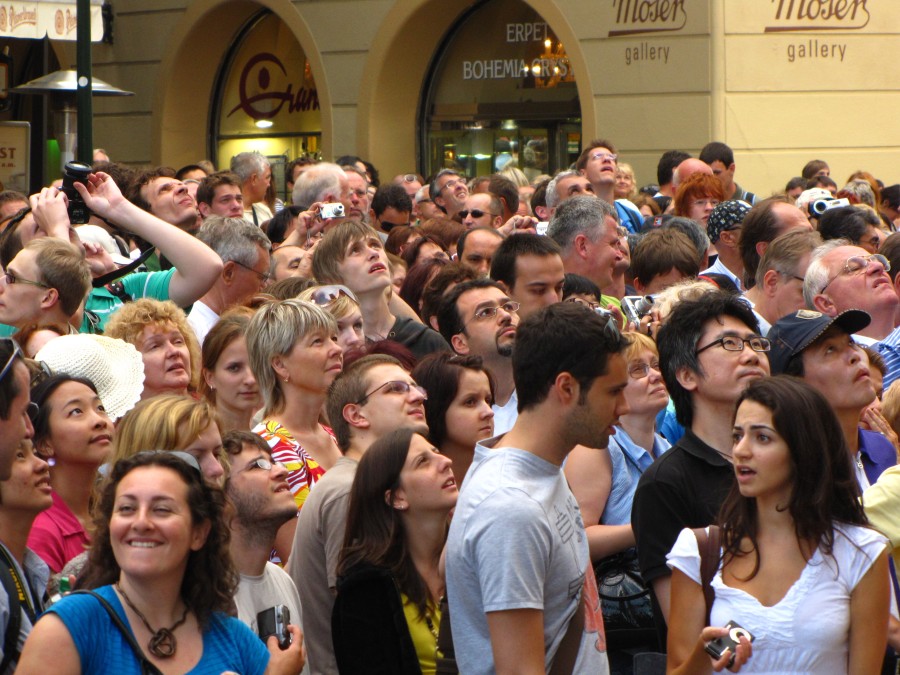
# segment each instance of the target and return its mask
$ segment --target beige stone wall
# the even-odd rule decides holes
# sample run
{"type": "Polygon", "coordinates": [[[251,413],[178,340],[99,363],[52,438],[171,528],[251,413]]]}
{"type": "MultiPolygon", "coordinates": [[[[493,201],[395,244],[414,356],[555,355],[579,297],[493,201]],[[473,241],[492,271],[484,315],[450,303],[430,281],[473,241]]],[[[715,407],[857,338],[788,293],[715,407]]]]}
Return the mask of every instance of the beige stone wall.
{"type": "MultiPolygon", "coordinates": [[[[895,111],[900,103],[897,50],[900,45],[900,4],[892,0],[845,0],[832,6],[862,5],[868,20],[832,17],[831,25],[816,31],[765,32],[773,26],[790,27],[791,17],[773,18],[780,0],[530,0],[566,46],[577,76],[585,139],[600,135],[616,141],[623,158],[635,166],[640,182],[654,181],[656,161],[663,151],[677,147],[695,153],[709,140],[722,140],[735,148],[738,182],[763,195],[777,189],[812,157],[826,158],[838,183],[857,168],[866,168],[890,183],[900,180],[895,164],[900,137],[895,111]],[[816,46],[818,58],[799,58],[796,48],[801,44],[816,46]],[[634,21],[634,11],[647,13],[653,6],[661,16],[634,21]]],[[[137,164],[162,162],[178,166],[206,156],[209,112],[214,76],[237,29],[263,5],[286,21],[310,59],[322,107],[323,150],[326,157],[352,152],[370,158],[386,176],[413,168],[417,145],[416,116],[427,66],[448,25],[470,4],[467,0],[192,0],[115,0],[115,45],[94,45],[95,75],[137,95],[126,99],[95,99],[95,144],[108,148],[115,158],[137,164]]],[[[74,48],[55,45],[63,65],[74,64],[74,48]]]]}

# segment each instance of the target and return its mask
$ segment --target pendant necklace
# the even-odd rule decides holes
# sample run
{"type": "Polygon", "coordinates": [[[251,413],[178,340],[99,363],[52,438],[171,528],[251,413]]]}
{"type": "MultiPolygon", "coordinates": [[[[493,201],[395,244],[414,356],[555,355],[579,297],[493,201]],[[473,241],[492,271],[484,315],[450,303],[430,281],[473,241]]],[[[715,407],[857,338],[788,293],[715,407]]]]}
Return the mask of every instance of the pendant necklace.
{"type": "Polygon", "coordinates": [[[151,654],[159,658],[170,658],[175,654],[177,647],[177,642],[173,632],[184,623],[187,617],[188,609],[186,605],[182,617],[169,628],[163,627],[155,631],[144,616],[133,603],[118,583],[116,583],[115,588],[125,601],[128,606],[132,609],[142,622],[146,628],[151,634],[151,638],[148,644],[148,648],[151,654]]]}

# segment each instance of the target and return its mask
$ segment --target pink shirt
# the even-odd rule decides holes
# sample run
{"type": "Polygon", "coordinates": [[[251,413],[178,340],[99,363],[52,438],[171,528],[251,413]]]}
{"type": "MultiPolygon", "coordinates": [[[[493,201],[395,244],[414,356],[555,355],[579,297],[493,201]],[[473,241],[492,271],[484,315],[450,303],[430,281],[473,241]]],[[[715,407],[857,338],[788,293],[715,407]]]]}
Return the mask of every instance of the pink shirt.
{"type": "Polygon", "coordinates": [[[49,509],[39,514],[35,520],[28,538],[27,545],[49,566],[53,573],[59,573],[68,561],[85,551],[90,546],[90,539],[80,522],[57,493],[52,493],[53,504],[49,509]]]}

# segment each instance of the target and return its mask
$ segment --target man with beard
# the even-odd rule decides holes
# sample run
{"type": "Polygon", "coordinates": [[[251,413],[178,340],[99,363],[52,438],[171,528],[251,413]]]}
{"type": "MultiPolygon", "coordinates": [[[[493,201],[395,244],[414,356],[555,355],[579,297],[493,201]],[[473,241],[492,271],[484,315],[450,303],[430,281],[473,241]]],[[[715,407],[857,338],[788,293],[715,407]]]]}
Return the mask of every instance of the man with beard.
{"type": "Polygon", "coordinates": [[[301,624],[301,603],[295,586],[289,575],[269,560],[279,528],[296,517],[297,509],[287,481],[287,471],[284,466],[273,462],[270,449],[260,437],[247,431],[231,431],[223,437],[223,450],[229,456],[230,468],[225,484],[225,491],[233,509],[233,517],[230,522],[231,531],[230,552],[241,578],[234,598],[239,618],[257,633],[257,614],[277,605],[286,605],[290,612],[290,622],[295,625],[301,624]]]}
{"type": "Polygon", "coordinates": [[[519,318],[519,303],[512,301],[501,285],[491,279],[477,279],[460,283],[449,290],[441,303],[438,314],[438,323],[443,337],[457,354],[481,356],[486,369],[493,374],[495,382],[493,410],[495,414],[494,429],[497,436],[511,430],[518,414],[518,399],[516,393],[511,359],[519,318]]]}

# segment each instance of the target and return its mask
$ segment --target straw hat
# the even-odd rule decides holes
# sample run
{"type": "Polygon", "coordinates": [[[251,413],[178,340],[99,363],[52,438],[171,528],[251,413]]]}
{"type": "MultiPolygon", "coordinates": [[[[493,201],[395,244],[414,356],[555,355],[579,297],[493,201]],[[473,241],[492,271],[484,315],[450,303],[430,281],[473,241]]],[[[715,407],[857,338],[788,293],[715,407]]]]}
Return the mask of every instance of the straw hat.
{"type": "Polygon", "coordinates": [[[110,418],[116,420],[130,410],[139,400],[143,389],[144,369],[142,357],[133,345],[122,340],[93,334],[74,334],[51,339],[35,356],[35,360],[45,362],[54,373],[62,373],[90,380],[96,386],[98,394],[110,418]]]}

